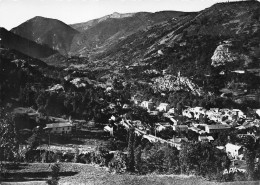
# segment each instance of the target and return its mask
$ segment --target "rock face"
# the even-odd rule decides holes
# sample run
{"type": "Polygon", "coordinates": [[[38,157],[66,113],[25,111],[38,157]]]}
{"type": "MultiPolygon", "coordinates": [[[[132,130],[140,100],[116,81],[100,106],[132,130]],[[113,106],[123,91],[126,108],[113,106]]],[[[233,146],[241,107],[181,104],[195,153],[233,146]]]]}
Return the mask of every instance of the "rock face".
{"type": "Polygon", "coordinates": [[[17,27],[14,28],[10,31],[20,36],[36,42],[42,44],[48,45],[51,49],[58,50],[62,55],[67,55],[70,49],[70,47],[73,37],[79,32],[62,22],[58,20],[41,17],[37,16],[23,23],[17,27]]]}
{"type": "Polygon", "coordinates": [[[211,59],[212,59],[212,61],[211,65],[215,67],[221,66],[222,65],[226,65],[224,64],[234,62],[239,59],[238,58],[237,54],[234,53],[230,51],[230,46],[232,46],[233,45],[229,42],[230,43],[225,43],[218,46],[215,51],[211,59]]]}
{"type": "Polygon", "coordinates": [[[233,44],[229,41],[225,41],[224,43],[219,45],[216,49],[211,59],[212,61],[211,65],[215,67],[228,65],[227,64],[229,63],[242,62],[244,66],[247,66],[248,64],[252,62],[252,61],[249,56],[246,55],[242,53],[240,53],[236,51],[232,48],[233,44]]]}

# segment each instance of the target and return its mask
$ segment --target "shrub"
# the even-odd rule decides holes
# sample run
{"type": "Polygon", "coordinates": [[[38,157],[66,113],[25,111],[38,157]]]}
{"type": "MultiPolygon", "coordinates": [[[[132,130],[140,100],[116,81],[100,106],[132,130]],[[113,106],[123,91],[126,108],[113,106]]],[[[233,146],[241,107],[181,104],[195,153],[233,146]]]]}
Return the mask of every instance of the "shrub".
{"type": "Polygon", "coordinates": [[[234,172],[233,180],[236,181],[246,181],[247,179],[246,174],[241,172],[236,172],[235,174],[234,172]]]}
{"type": "Polygon", "coordinates": [[[125,172],[127,167],[126,164],[126,155],[121,152],[116,152],[114,155],[113,159],[108,163],[109,171],[112,172],[119,173],[123,173],[125,172]]]}
{"type": "Polygon", "coordinates": [[[66,162],[72,162],[74,158],[74,155],[71,153],[66,153],[62,156],[62,160],[66,162]]]}

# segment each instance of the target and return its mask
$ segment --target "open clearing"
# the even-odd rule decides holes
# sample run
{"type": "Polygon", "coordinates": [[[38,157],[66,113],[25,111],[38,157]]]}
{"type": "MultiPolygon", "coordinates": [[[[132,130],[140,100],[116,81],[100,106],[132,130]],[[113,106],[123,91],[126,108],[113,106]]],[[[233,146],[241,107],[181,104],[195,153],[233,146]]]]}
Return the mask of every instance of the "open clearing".
{"type": "MultiPolygon", "coordinates": [[[[95,185],[99,185],[103,184],[108,185],[174,185],[217,185],[221,184],[236,185],[260,185],[260,182],[241,182],[223,183],[211,182],[207,181],[202,178],[193,176],[177,175],[157,175],[155,174],[139,176],[138,175],[122,174],[124,175],[116,174],[112,174],[107,171],[107,169],[94,166],[86,164],[72,163],[60,163],[61,170],[61,174],[59,184],[74,185],[80,184],[95,185]]],[[[9,182],[2,182],[1,185],[45,185],[46,180],[50,174],[50,164],[44,163],[30,163],[28,164],[22,164],[20,168],[8,170],[10,174],[13,178],[9,178],[9,182]],[[18,175],[19,179],[14,178],[18,175]],[[13,182],[15,181],[21,181],[19,182],[13,182]],[[20,177],[23,176],[23,178],[20,177]]]]}

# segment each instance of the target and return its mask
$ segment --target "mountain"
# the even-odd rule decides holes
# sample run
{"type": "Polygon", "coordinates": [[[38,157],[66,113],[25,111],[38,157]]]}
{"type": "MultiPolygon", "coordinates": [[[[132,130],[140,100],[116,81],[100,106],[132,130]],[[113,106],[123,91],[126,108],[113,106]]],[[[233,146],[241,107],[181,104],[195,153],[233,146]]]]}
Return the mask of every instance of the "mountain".
{"type": "MultiPolygon", "coordinates": [[[[141,66],[149,66],[149,68],[153,68],[161,70],[167,69],[169,73],[176,74],[179,70],[186,76],[196,76],[212,73],[212,57],[216,49],[224,42],[230,42],[232,46],[230,46],[234,56],[239,56],[240,61],[246,59],[246,65],[242,62],[231,67],[236,68],[253,67],[260,67],[259,58],[259,54],[260,48],[258,40],[260,39],[260,3],[257,1],[238,1],[240,2],[218,3],[210,7],[195,14],[187,14],[177,18],[150,27],[144,30],[141,30],[123,39],[102,53],[96,56],[95,60],[106,63],[116,63],[117,66],[124,65],[141,66]]],[[[112,65],[111,68],[116,67],[112,65]]]]}
{"type": "Polygon", "coordinates": [[[33,18],[12,29],[11,32],[12,32],[20,36],[36,42],[41,44],[45,44],[49,46],[49,47],[58,51],[63,55],[67,55],[70,49],[71,42],[73,38],[78,32],[69,26],[59,20],[41,17],[37,16],[33,18]]]}
{"type": "Polygon", "coordinates": [[[58,52],[54,50],[45,45],[43,45],[37,44],[37,43],[22,37],[11,32],[3,28],[0,28],[0,39],[1,37],[0,44],[1,46],[7,48],[14,49],[25,54],[35,58],[44,58],[54,54],[58,52]]]}
{"type": "Polygon", "coordinates": [[[121,40],[134,33],[140,30],[142,30],[153,25],[167,20],[171,20],[184,15],[188,13],[173,11],[164,11],[155,13],[143,12],[122,14],[116,12],[110,15],[105,16],[101,18],[92,20],[84,23],[79,23],[70,26],[72,27],[81,33],[74,36],[72,43],[71,48],[71,54],[75,54],[83,56],[94,55],[92,54],[100,52],[121,40]]]}

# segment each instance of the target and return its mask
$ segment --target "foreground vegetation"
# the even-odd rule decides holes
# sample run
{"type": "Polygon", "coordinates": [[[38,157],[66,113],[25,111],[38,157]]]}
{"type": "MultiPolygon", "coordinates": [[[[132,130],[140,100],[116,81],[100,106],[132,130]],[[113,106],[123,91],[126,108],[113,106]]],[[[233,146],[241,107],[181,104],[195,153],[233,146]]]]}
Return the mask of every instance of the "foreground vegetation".
{"type": "MultiPolygon", "coordinates": [[[[60,163],[60,169],[61,174],[65,172],[75,173],[75,175],[71,176],[60,175],[59,183],[64,184],[96,184],[94,185],[104,184],[113,185],[111,184],[120,185],[126,184],[141,185],[168,185],[172,184],[181,185],[207,185],[228,184],[244,185],[242,184],[253,185],[259,182],[248,182],[250,181],[242,182],[224,183],[210,182],[200,177],[197,177],[192,175],[188,176],[184,175],[156,175],[158,174],[140,175],[139,176],[128,174],[111,174],[104,168],[97,167],[92,165],[86,165],[75,163],[60,163]]],[[[20,168],[11,170],[9,171],[18,175],[27,172],[33,175],[39,172],[51,172],[50,164],[42,163],[32,163],[28,164],[20,164],[20,168]]],[[[3,185],[14,184],[20,184],[41,185],[46,184],[48,176],[44,176],[46,177],[41,179],[29,181],[33,179],[23,179],[27,182],[19,182],[21,183],[13,182],[2,182],[3,185]]]]}

